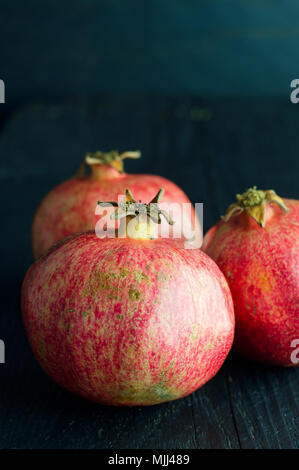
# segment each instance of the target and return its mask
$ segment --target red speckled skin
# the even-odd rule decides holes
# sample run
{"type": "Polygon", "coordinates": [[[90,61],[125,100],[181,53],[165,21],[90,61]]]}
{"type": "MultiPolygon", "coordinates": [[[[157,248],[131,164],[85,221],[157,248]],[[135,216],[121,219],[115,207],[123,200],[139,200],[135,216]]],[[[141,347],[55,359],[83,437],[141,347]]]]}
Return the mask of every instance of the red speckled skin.
{"type": "Polygon", "coordinates": [[[202,249],[214,259],[226,277],[233,296],[236,319],[236,333],[234,346],[238,352],[249,359],[281,366],[291,366],[295,365],[291,360],[291,353],[295,350],[291,345],[292,340],[299,338],[299,201],[283,199],[289,211],[286,215],[277,205],[267,205],[266,214],[266,226],[262,229],[248,214],[235,215],[227,222],[221,221],[205,235],[202,249]]]}
{"type": "MultiPolygon", "coordinates": [[[[95,210],[98,200],[107,201],[117,201],[119,195],[124,195],[126,188],[130,189],[136,200],[140,200],[144,203],[149,203],[161,187],[166,191],[163,197],[163,203],[175,202],[181,204],[191,202],[180,188],[170,181],[161,176],[119,173],[114,169],[108,167],[99,181],[93,180],[88,176],[71,179],[59,185],[49,192],[42,201],[36,212],[33,223],[32,234],[33,253],[35,258],[39,257],[58,241],[76,232],[82,232],[90,229],[94,230],[96,221],[95,210]]],[[[194,217],[194,212],[192,208],[192,217],[194,217]]]]}
{"type": "Polygon", "coordinates": [[[46,372],[61,386],[90,400],[113,405],[150,405],[186,396],[204,384],[216,374],[224,361],[231,347],[234,333],[234,317],[232,299],[225,278],[215,263],[199,249],[186,250],[180,241],[159,238],[155,240],[109,239],[98,239],[92,231],[73,236],[59,243],[43,257],[36,261],[26,274],[22,289],[22,311],[27,334],[36,357],[46,372]]]}

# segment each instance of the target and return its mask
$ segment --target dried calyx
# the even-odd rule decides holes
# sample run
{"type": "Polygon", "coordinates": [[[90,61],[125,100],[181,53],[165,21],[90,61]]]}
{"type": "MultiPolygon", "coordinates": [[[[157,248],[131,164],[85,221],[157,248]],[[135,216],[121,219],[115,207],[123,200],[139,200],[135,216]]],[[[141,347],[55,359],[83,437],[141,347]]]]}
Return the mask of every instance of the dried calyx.
{"type": "Polygon", "coordinates": [[[140,150],[132,151],[126,151],[120,154],[117,150],[113,150],[106,152],[98,151],[94,153],[87,153],[84,160],[80,166],[76,176],[82,176],[85,174],[86,166],[87,165],[91,166],[91,168],[95,165],[104,165],[112,167],[120,173],[124,172],[123,167],[123,160],[127,158],[136,159],[140,158],[141,154],[140,150]]]}
{"type": "Polygon", "coordinates": [[[236,197],[237,201],[229,206],[224,216],[221,217],[226,223],[234,214],[244,212],[248,213],[261,227],[265,228],[265,219],[266,203],[276,203],[285,213],[289,210],[286,206],[282,199],[278,196],[274,190],[258,190],[256,186],[254,186],[242,194],[237,194],[236,197]]]}
{"type": "Polygon", "coordinates": [[[128,188],[126,191],[125,198],[122,202],[108,201],[106,202],[98,201],[98,205],[105,207],[116,207],[116,210],[110,216],[111,219],[116,219],[121,221],[119,231],[124,231],[132,238],[154,238],[155,230],[153,225],[162,223],[161,215],[167,220],[169,225],[173,225],[174,221],[170,218],[166,211],[160,209],[158,205],[164,193],[164,189],[161,188],[153,199],[147,204],[142,203],[141,201],[137,202],[128,188]],[[135,219],[130,231],[128,230],[130,222],[135,219]]]}

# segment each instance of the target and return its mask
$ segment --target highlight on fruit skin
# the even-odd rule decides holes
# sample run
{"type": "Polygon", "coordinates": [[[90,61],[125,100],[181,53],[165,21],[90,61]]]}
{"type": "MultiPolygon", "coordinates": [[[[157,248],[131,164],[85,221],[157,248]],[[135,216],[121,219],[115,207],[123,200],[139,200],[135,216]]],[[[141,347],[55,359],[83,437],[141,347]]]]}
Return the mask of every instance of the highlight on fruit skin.
{"type": "MultiPolygon", "coordinates": [[[[92,230],[79,234],[75,234],[60,242],[30,267],[22,285],[22,313],[27,335],[36,358],[44,369],[54,381],[66,389],[87,399],[105,404],[121,406],[151,405],[174,400],[188,395],[203,385],[215,375],[223,363],[232,345],[234,333],[234,316],[232,299],[226,280],[214,261],[199,249],[186,250],[182,240],[147,237],[147,231],[140,231],[144,236],[99,239],[92,230]]],[[[120,220],[128,223],[131,217],[136,217],[136,207],[133,212],[122,217],[119,211],[120,220]]],[[[129,209],[134,199],[131,192],[126,192],[129,209]]],[[[159,225],[160,214],[158,207],[156,221],[159,225]]],[[[159,202],[160,190],[153,200],[159,202]]],[[[146,220],[150,219],[149,212],[145,211],[146,220]]],[[[137,214],[141,219],[144,214],[137,214]]]]}
{"type": "Polygon", "coordinates": [[[241,195],[237,195],[237,202],[232,204],[228,209],[225,216],[205,234],[202,248],[218,265],[226,277],[231,290],[234,302],[236,321],[235,349],[246,358],[270,364],[289,367],[299,365],[294,359],[294,343],[299,337],[299,201],[279,197],[273,190],[258,190],[255,186],[241,195]]]}
{"type": "MultiPolygon", "coordinates": [[[[54,244],[60,240],[74,233],[94,229],[99,217],[95,212],[98,200],[117,200],[119,195],[124,193],[126,188],[130,188],[133,192],[136,199],[148,203],[154,194],[162,187],[165,191],[164,202],[169,203],[177,202],[180,210],[185,203],[191,203],[187,196],[176,184],[161,176],[145,174],[129,174],[124,171],[123,164],[125,159],[138,159],[141,155],[139,150],[121,152],[113,150],[109,152],[97,151],[86,155],[75,176],[53,188],[43,199],[40,203],[35,214],[32,227],[32,246],[35,259],[41,256],[54,244]],[[90,172],[86,173],[88,167],[90,172]]],[[[192,205],[189,221],[192,226],[196,220],[196,215],[192,205]]]]}

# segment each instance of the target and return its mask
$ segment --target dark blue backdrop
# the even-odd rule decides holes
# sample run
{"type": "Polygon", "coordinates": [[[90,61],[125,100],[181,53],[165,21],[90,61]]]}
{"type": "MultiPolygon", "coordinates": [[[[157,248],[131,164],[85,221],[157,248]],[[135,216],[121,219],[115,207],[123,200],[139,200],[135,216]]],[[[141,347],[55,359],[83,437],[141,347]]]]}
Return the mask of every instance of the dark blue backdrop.
{"type": "Polygon", "coordinates": [[[281,197],[299,198],[298,177],[299,168],[298,149],[299,105],[290,103],[290,80],[299,77],[298,45],[299,31],[299,0],[18,0],[0,0],[0,77],[6,84],[6,104],[0,104],[0,244],[2,248],[0,271],[1,298],[0,337],[5,342],[6,364],[0,366],[0,448],[190,449],[199,448],[299,448],[299,369],[282,370],[249,363],[231,356],[214,379],[196,393],[176,402],[146,409],[117,409],[88,403],[62,390],[47,377],[33,358],[21,321],[20,298],[21,283],[32,260],[30,234],[33,215],[40,200],[49,189],[74,174],[86,151],[141,148],[143,156],[140,160],[125,163],[128,172],[159,174],[173,180],[183,188],[193,202],[204,202],[204,230],[213,225],[238,193],[253,185],[266,189],[274,188],[281,197]]]}
{"type": "Polygon", "coordinates": [[[92,94],[107,91],[132,91],[211,95],[288,95],[290,80],[295,78],[298,70],[299,4],[297,0],[181,0],[42,0],[0,0],[0,77],[6,81],[8,100],[38,97],[58,96],[69,94],[92,94]]]}

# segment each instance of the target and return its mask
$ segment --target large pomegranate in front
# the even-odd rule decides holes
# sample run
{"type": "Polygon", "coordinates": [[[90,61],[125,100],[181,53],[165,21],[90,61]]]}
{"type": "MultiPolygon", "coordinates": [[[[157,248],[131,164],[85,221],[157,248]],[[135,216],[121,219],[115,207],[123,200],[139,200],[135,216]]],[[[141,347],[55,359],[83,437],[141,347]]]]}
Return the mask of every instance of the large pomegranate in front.
{"type": "Polygon", "coordinates": [[[72,236],[56,245],[30,268],[24,280],[22,291],[22,305],[23,317],[28,336],[35,355],[46,372],[59,384],[67,389],[88,399],[111,405],[150,405],[179,398],[189,394],[204,384],[216,374],[230,350],[234,333],[234,317],[231,295],[225,278],[215,263],[199,249],[186,249],[180,240],[153,238],[143,222],[137,226],[137,231],[133,238],[125,237],[99,239],[92,231],[72,236]]]}
{"type": "Polygon", "coordinates": [[[225,217],[204,236],[203,250],[214,259],[227,278],[233,296],[236,319],[235,349],[249,359],[282,366],[293,366],[298,364],[299,328],[299,201],[279,198],[274,191],[260,191],[254,188],[237,197],[238,201],[230,206],[225,217]]]}
{"type": "MultiPolygon", "coordinates": [[[[164,202],[169,203],[175,202],[179,213],[184,203],[190,203],[189,199],[176,184],[160,176],[152,175],[128,174],[123,171],[123,158],[136,158],[140,157],[140,152],[125,152],[120,155],[115,151],[106,153],[100,152],[93,154],[87,154],[85,162],[91,169],[91,174],[85,175],[82,167],[77,176],[60,184],[49,192],[44,198],[40,204],[35,215],[32,228],[32,241],[34,258],[37,258],[46,252],[56,242],[73,233],[94,229],[96,221],[95,210],[98,199],[105,200],[117,200],[118,196],[124,193],[126,188],[130,187],[136,198],[146,203],[150,201],[152,194],[157,192],[161,186],[165,189],[164,202]]],[[[197,223],[193,207],[191,207],[191,211],[186,213],[186,217],[190,215],[189,224],[193,226],[197,223]]],[[[178,214],[173,213],[178,223],[178,214]]],[[[187,223],[185,219],[185,227],[187,223]]]]}

